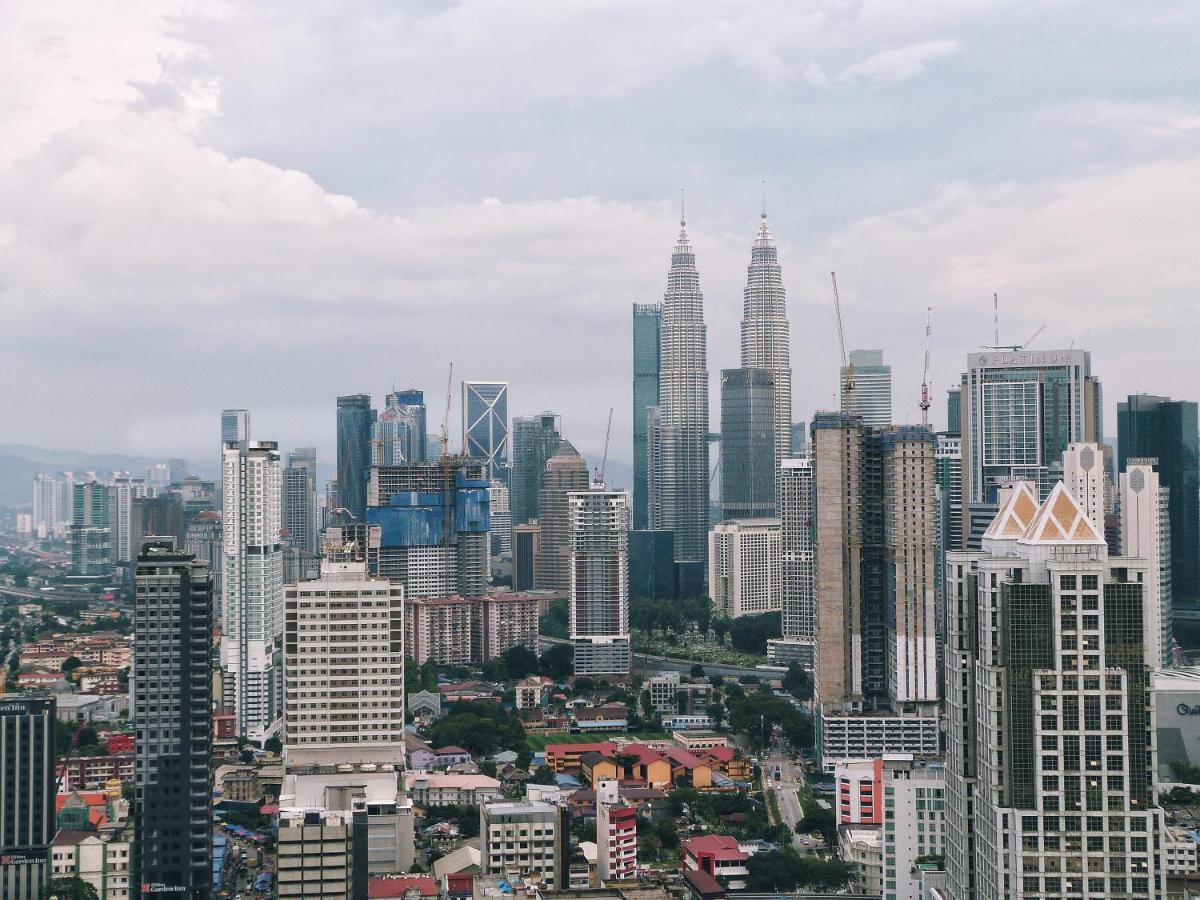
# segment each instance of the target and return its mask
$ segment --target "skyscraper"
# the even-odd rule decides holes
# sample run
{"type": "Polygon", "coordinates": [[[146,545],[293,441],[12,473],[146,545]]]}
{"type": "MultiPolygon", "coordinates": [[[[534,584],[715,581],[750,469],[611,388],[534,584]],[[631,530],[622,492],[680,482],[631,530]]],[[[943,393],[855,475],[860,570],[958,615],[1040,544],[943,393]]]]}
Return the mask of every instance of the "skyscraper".
{"type": "Polygon", "coordinates": [[[884,428],[892,425],[892,399],[891,366],[883,364],[882,350],[852,350],[849,356],[850,365],[853,369],[853,387],[848,389],[849,368],[845,367],[841,370],[841,408],[843,412],[856,413],[862,416],[865,425],[876,428],[884,428]]]}
{"type": "Polygon", "coordinates": [[[708,375],[703,300],[693,251],[686,230],[686,222],[681,219],[681,228],[674,248],[662,307],[661,352],[658,413],[650,419],[654,434],[648,434],[648,465],[650,484],[649,524],[652,529],[674,531],[677,564],[703,572],[706,559],[709,496],[708,421],[708,375]]]}
{"type": "Polygon", "coordinates": [[[343,745],[388,747],[404,741],[404,588],[386,578],[367,575],[366,563],[325,561],[321,563],[320,578],[286,586],[284,602],[286,623],[284,637],[286,728],[287,748],[336,748],[343,745]]]}
{"type": "Polygon", "coordinates": [[[320,522],[317,517],[317,503],[316,480],[317,476],[316,449],[312,447],[294,449],[288,455],[282,477],[283,481],[282,512],[283,527],[287,533],[287,541],[292,549],[314,557],[319,551],[320,522]]]}
{"type": "Polygon", "coordinates": [[[539,518],[539,494],[546,463],[562,443],[560,415],[547,411],[535,416],[514,417],[512,421],[512,462],[510,504],[513,524],[518,526],[539,518]]]}
{"type": "Polygon", "coordinates": [[[1170,544],[1173,594],[1177,605],[1195,605],[1200,603],[1200,439],[1198,435],[1198,406],[1194,401],[1175,401],[1160,396],[1137,394],[1118,404],[1118,470],[1125,473],[1130,458],[1155,459],[1161,485],[1169,491],[1170,544]]]}
{"type": "Polygon", "coordinates": [[[139,548],[135,573],[134,664],[131,680],[136,729],[135,776],[136,877],[144,893],[175,892],[191,897],[210,897],[212,884],[212,794],[209,777],[211,752],[213,584],[207,563],[177,549],[174,538],[151,538],[139,548]]]}
{"type": "Polygon", "coordinates": [[[340,506],[358,521],[363,521],[365,514],[368,471],[371,464],[371,434],[375,417],[369,394],[355,394],[337,397],[337,476],[340,506]]]}
{"type": "Polygon", "coordinates": [[[661,350],[662,304],[633,303],[633,456],[634,475],[633,496],[633,529],[647,529],[649,518],[648,457],[647,445],[648,409],[658,406],[661,350]]]}
{"type": "Polygon", "coordinates": [[[1164,895],[1164,821],[1155,790],[1155,741],[1143,629],[1144,560],[1109,556],[1103,535],[1060,482],[1039,506],[1031,484],[1021,481],[1002,491],[998,513],[981,538],[982,550],[949,553],[951,646],[945,656],[949,700],[946,840],[948,895],[975,900],[1061,896],[1096,898],[1164,895]]]}
{"type": "Polygon", "coordinates": [[[414,440],[410,447],[410,457],[405,461],[412,462],[422,462],[429,458],[427,442],[427,411],[423,390],[411,388],[401,391],[394,391],[386,396],[387,406],[394,406],[402,410],[413,423],[410,430],[415,432],[414,440]]]}
{"type": "Polygon", "coordinates": [[[540,495],[541,515],[539,521],[540,529],[535,566],[535,586],[543,590],[568,590],[570,585],[571,527],[569,496],[572,491],[586,490],[590,484],[587,464],[569,441],[564,440],[555,453],[546,463],[540,495]]]}
{"type": "Polygon", "coordinates": [[[275,442],[249,442],[242,446],[233,441],[226,445],[223,463],[223,524],[224,558],[221,659],[224,673],[222,705],[235,711],[239,734],[254,740],[265,740],[282,715],[282,682],[281,659],[283,560],[281,504],[282,470],[280,455],[275,442]]]}
{"type": "Polygon", "coordinates": [[[815,658],[816,620],[816,589],[814,567],[813,475],[811,458],[787,458],[781,462],[778,502],[781,525],[781,582],[782,638],[768,640],[768,656],[783,665],[795,660],[811,672],[815,658]]]}
{"type": "Polygon", "coordinates": [[[1019,479],[1033,481],[1041,498],[1062,478],[1062,453],[1074,442],[1098,443],[1102,440],[1100,384],[1090,371],[1090,353],[1080,350],[970,353],[961,388],[961,428],[963,467],[963,546],[977,550],[982,532],[995,515],[997,493],[1001,485],[1019,479]]]}
{"type": "Polygon", "coordinates": [[[490,554],[494,556],[512,556],[512,520],[509,489],[503,481],[498,479],[490,482],[488,488],[490,514],[490,554]]]}
{"type": "Polygon", "coordinates": [[[1169,489],[1162,487],[1154,459],[1127,458],[1125,472],[1120,475],[1119,495],[1120,501],[1119,543],[1121,556],[1144,559],[1147,565],[1143,585],[1145,617],[1145,643],[1148,651],[1147,665],[1155,669],[1166,667],[1172,662],[1173,618],[1173,567],[1171,558],[1169,489]]]}
{"type": "Polygon", "coordinates": [[[961,435],[961,386],[955,386],[947,390],[947,421],[946,432],[951,435],[961,435]]]}
{"type": "Polygon", "coordinates": [[[400,465],[421,461],[424,455],[421,448],[424,438],[424,408],[401,405],[395,401],[395,395],[389,394],[385,407],[378,415],[372,426],[371,465],[400,465]]]}
{"type": "Polygon", "coordinates": [[[629,497],[624,490],[609,490],[597,482],[589,490],[573,491],[568,495],[570,540],[569,573],[569,622],[574,651],[574,673],[579,676],[597,676],[627,681],[631,671],[631,649],[629,617],[628,537],[630,520],[629,497]]]}
{"type": "Polygon", "coordinates": [[[250,411],[243,409],[224,409],[221,414],[221,434],[222,450],[229,442],[247,442],[250,438],[250,411]]]}
{"type": "Polygon", "coordinates": [[[33,523],[34,533],[40,538],[56,538],[68,533],[72,522],[73,492],[73,477],[65,472],[52,475],[40,473],[34,479],[33,508],[33,523]]]}
{"type": "Polygon", "coordinates": [[[93,480],[74,484],[70,541],[72,568],[75,574],[92,577],[105,577],[112,574],[115,562],[111,519],[110,487],[93,480]]]}
{"type": "MultiPolygon", "coordinates": [[[[787,317],[786,300],[776,246],[768,226],[764,209],[752,248],[744,294],[744,307],[741,325],[741,365],[743,369],[762,369],[770,371],[773,390],[773,438],[775,449],[771,470],[772,482],[782,459],[791,456],[792,392],[792,374],[790,366],[790,325],[787,317]]],[[[722,440],[727,440],[723,423],[722,440]]],[[[731,448],[723,444],[726,453],[731,448]]]]}
{"type": "Polygon", "coordinates": [[[49,855],[51,842],[56,832],[55,813],[55,754],[56,704],[53,698],[5,694],[0,697],[0,860],[0,895],[7,900],[37,900],[50,876],[49,855]]]}
{"type": "MultiPolygon", "coordinates": [[[[778,416],[774,379],[778,373],[762,367],[721,370],[721,503],[723,519],[771,517],[775,513],[778,445],[775,432],[778,416]]],[[[791,440],[789,423],[788,443],[791,440]]]]}
{"type": "Polygon", "coordinates": [[[462,381],[463,451],[467,456],[483,461],[487,480],[503,478],[508,460],[508,382],[478,382],[462,381]]]}
{"type": "Polygon", "coordinates": [[[712,611],[715,616],[729,619],[781,610],[782,589],[780,539],[780,521],[774,517],[722,521],[709,532],[709,570],[708,581],[712,602],[712,611]]]}
{"type": "Polygon", "coordinates": [[[371,529],[379,528],[377,564],[370,572],[404,583],[408,598],[443,597],[456,594],[466,597],[479,597],[487,591],[489,562],[490,499],[482,461],[461,456],[403,466],[371,467],[366,520],[371,529]]]}

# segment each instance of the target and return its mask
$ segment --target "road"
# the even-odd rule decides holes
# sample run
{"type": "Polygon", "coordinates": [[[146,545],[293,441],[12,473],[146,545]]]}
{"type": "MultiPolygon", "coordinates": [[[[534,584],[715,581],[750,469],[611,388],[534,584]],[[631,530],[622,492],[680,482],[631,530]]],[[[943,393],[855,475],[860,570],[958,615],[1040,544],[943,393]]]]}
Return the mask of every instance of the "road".
{"type": "Polygon", "coordinates": [[[805,782],[804,770],[798,763],[794,763],[776,749],[763,765],[764,776],[769,782],[770,789],[775,793],[781,817],[793,835],[793,844],[797,850],[803,853],[813,853],[817,847],[817,843],[807,836],[794,833],[796,824],[805,817],[798,793],[805,782]],[[781,778],[778,782],[774,780],[774,773],[777,766],[781,769],[781,778]]]}
{"type": "MultiPolygon", "coordinates": [[[[714,675],[740,677],[746,675],[762,677],[771,673],[754,667],[747,667],[694,660],[683,660],[640,653],[633,653],[633,666],[635,670],[648,671],[673,671],[688,675],[694,665],[700,664],[704,669],[706,675],[714,675]]],[[[539,635],[539,639],[542,649],[557,644],[570,644],[569,640],[539,635]]]]}

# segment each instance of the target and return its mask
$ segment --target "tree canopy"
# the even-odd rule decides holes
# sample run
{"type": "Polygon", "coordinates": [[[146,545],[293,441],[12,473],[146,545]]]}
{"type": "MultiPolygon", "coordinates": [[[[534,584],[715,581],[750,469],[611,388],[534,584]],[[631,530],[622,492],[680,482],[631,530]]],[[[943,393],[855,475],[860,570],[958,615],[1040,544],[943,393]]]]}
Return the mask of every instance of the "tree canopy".
{"type": "Polygon", "coordinates": [[[525,732],[520,719],[504,711],[499,704],[486,701],[456,702],[445,715],[430,726],[428,736],[434,747],[459,746],[467,750],[475,757],[486,757],[502,750],[520,751],[525,745],[525,732]]]}

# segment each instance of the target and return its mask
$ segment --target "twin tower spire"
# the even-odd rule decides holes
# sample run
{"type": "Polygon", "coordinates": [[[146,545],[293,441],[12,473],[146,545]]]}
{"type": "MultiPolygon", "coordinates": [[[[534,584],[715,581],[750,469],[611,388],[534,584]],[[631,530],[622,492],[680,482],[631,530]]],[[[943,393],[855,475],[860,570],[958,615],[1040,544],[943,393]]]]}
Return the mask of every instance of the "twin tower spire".
{"type": "MultiPolygon", "coordinates": [[[[675,532],[675,561],[702,565],[706,559],[711,475],[709,464],[709,408],[706,333],[698,271],[686,227],[685,209],[681,192],[680,231],[673,250],[661,312],[659,403],[650,438],[650,527],[675,532]]],[[[765,195],[761,219],[752,247],[743,296],[744,304],[741,326],[741,367],[771,370],[774,386],[775,469],[780,459],[791,454],[791,383],[789,327],[784,289],[775,243],[766,219],[765,195]]]]}

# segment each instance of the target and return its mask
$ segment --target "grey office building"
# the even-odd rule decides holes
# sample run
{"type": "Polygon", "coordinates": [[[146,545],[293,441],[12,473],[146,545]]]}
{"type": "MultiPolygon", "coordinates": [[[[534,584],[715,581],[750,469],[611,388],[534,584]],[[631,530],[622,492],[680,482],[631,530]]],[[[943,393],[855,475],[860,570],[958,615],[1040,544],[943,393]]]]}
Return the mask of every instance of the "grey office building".
{"type": "Polygon", "coordinates": [[[222,411],[221,418],[221,441],[222,447],[231,442],[246,443],[250,438],[250,411],[243,409],[227,409],[222,411]]]}
{"type": "Polygon", "coordinates": [[[1119,472],[1124,473],[1130,459],[1155,459],[1161,485],[1170,491],[1168,503],[1173,596],[1179,606],[1200,604],[1200,451],[1198,433],[1197,402],[1173,401],[1166,397],[1137,394],[1118,404],[1118,452],[1119,472]]]}
{"type": "Polygon", "coordinates": [[[882,350],[853,350],[849,357],[850,366],[841,369],[841,408],[843,412],[854,413],[862,416],[865,426],[877,428],[886,428],[892,424],[892,393],[891,366],[883,364],[882,350]],[[851,367],[853,371],[853,385],[849,380],[851,367]]]}
{"type": "Polygon", "coordinates": [[[283,527],[287,533],[287,542],[292,551],[312,555],[318,554],[320,525],[317,519],[316,479],[317,475],[316,449],[311,447],[295,449],[289,453],[282,477],[283,481],[282,510],[283,527]]]}
{"type": "Polygon", "coordinates": [[[209,778],[211,750],[213,583],[208,564],[176,549],[174,539],[149,540],[142,546],[135,571],[134,666],[131,679],[136,731],[135,768],[136,877],[143,893],[170,893],[195,898],[210,898],[212,878],[212,796],[209,778]]]}
{"type": "Polygon", "coordinates": [[[765,368],[722,369],[721,376],[721,504],[723,519],[740,519],[768,517],[775,515],[776,459],[776,409],[773,371],[765,368]]]}
{"type": "Polygon", "coordinates": [[[340,506],[346,510],[359,522],[365,517],[368,472],[371,462],[371,431],[375,416],[371,406],[371,397],[365,393],[337,397],[337,476],[340,506]]]}
{"type": "Polygon", "coordinates": [[[481,382],[463,381],[462,386],[463,452],[471,458],[481,460],[484,464],[486,477],[489,481],[501,479],[507,486],[508,440],[508,382],[481,382]]]}
{"type": "Polygon", "coordinates": [[[1099,382],[1090,372],[1090,353],[1082,349],[1022,352],[992,351],[968,354],[968,370],[961,383],[962,492],[963,496],[963,548],[977,550],[982,533],[997,512],[996,497],[1001,486],[1017,478],[1034,482],[1042,499],[1063,476],[1063,453],[1071,443],[1102,443],[1101,392],[1099,382]]]}
{"type": "Polygon", "coordinates": [[[411,455],[407,462],[420,462],[429,459],[428,448],[428,438],[427,411],[423,390],[411,388],[400,391],[395,391],[387,395],[386,404],[404,409],[415,424],[416,433],[413,437],[414,441],[411,450],[411,455]]]}
{"type": "Polygon", "coordinates": [[[662,320],[662,304],[633,303],[633,457],[634,475],[633,498],[633,529],[647,529],[649,504],[648,465],[648,411],[659,404],[660,353],[662,320]]]}
{"type": "Polygon", "coordinates": [[[512,462],[509,500],[513,526],[524,524],[539,518],[539,497],[545,465],[561,444],[561,416],[548,411],[535,416],[514,417],[512,421],[512,462]]]}
{"type": "Polygon", "coordinates": [[[0,697],[0,896],[8,900],[37,900],[49,876],[49,846],[57,830],[55,820],[55,744],[56,704],[53,698],[6,694],[0,697]]]}

